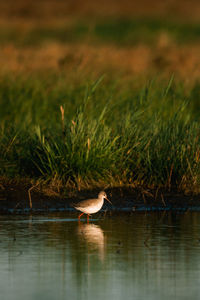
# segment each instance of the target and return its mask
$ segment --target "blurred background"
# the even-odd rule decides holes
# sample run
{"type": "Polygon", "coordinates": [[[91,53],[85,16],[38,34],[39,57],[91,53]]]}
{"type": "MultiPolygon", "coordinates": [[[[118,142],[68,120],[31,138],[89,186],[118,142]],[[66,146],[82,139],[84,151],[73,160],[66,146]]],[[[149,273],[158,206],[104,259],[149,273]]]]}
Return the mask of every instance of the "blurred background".
{"type": "Polygon", "coordinates": [[[9,0],[5,1],[0,0],[0,57],[1,73],[15,72],[16,74],[21,73],[43,72],[49,70],[55,72],[63,72],[69,74],[88,74],[96,77],[103,73],[108,73],[127,77],[131,75],[148,76],[157,74],[168,77],[173,74],[188,83],[198,80],[200,75],[200,0],[194,0],[139,0],[103,0],[99,1],[89,0],[82,1],[78,0],[9,0]]]}

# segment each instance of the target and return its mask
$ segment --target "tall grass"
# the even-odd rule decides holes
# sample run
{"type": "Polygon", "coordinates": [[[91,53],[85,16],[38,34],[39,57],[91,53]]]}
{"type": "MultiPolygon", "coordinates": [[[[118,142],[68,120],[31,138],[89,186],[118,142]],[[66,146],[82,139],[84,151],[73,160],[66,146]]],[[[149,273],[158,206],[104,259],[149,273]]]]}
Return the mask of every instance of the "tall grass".
{"type": "Polygon", "coordinates": [[[56,80],[53,76],[49,81],[43,82],[39,80],[25,80],[19,79],[10,85],[7,80],[1,81],[0,92],[0,112],[1,116],[0,139],[0,174],[11,178],[20,177],[27,177],[52,181],[56,179],[66,186],[80,187],[86,185],[93,185],[99,183],[103,185],[142,185],[154,188],[161,187],[168,189],[198,191],[200,172],[199,154],[200,150],[200,138],[199,121],[194,113],[195,101],[195,88],[186,94],[181,85],[175,85],[172,81],[164,84],[152,82],[141,88],[135,87],[129,82],[125,87],[115,86],[113,81],[102,82],[98,81],[90,84],[82,83],[78,87],[67,84],[63,77],[56,80]]]}

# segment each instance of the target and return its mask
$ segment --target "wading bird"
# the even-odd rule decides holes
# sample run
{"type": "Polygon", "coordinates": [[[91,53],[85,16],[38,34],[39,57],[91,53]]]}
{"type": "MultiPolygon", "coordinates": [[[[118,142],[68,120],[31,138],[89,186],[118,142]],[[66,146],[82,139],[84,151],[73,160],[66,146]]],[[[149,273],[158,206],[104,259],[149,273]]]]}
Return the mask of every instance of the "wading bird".
{"type": "Polygon", "coordinates": [[[104,199],[105,199],[112,204],[110,200],[108,200],[106,193],[103,191],[102,191],[98,194],[98,198],[93,199],[89,199],[81,201],[76,204],[72,204],[72,205],[75,209],[81,211],[82,213],[78,216],[79,222],[81,217],[84,213],[87,214],[87,220],[89,223],[89,218],[90,214],[92,214],[98,212],[102,207],[104,203],[104,199]]]}

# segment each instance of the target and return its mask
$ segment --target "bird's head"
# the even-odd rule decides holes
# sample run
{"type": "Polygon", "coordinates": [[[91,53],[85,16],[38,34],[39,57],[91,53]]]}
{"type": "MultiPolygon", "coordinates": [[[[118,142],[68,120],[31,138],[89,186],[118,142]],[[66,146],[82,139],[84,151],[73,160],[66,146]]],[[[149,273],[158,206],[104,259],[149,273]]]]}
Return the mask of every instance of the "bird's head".
{"type": "Polygon", "coordinates": [[[102,191],[98,194],[98,198],[102,198],[107,200],[108,202],[112,204],[111,202],[107,197],[106,193],[103,191],[102,191]]]}

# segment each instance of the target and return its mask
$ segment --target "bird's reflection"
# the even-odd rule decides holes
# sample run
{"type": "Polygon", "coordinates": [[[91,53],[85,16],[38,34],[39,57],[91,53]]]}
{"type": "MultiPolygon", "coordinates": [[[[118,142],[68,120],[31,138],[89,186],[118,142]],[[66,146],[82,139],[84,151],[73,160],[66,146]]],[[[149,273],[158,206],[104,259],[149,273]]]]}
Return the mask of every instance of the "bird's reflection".
{"type": "Polygon", "coordinates": [[[100,258],[102,262],[104,259],[104,252],[105,238],[103,230],[100,227],[100,226],[93,224],[84,224],[80,223],[78,226],[77,233],[81,242],[87,243],[87,246],[89,251],[94,251],[92,250],[98,251],[99,258],[100,258]]]}

